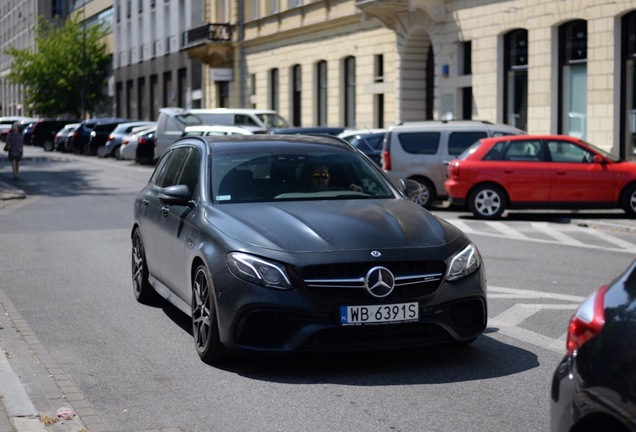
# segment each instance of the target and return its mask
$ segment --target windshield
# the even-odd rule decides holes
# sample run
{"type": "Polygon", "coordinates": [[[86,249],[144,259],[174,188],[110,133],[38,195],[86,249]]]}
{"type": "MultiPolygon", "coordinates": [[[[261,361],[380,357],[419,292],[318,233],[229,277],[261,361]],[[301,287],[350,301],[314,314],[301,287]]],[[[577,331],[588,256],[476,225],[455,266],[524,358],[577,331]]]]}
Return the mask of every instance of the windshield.
{"type": "Polygon", "coordinates": [[[614,162],[619,162],[620,158],[596,146],[585,141],[581,140],[583,142],[593,149],[600,153],[605,157],[609,159],[614,162]]]}
{"type": "Polygon", "coordinates": [[[218,203],[294,200],[339,199],[395,198],[394,191],[378,170],[357,152],[344,151],[327,147],[310,151],[298,148],[286,148],[259,150],[237,151],[226,154],[215,154],[212,163],[212,188],[214,199],[218,203]]]}

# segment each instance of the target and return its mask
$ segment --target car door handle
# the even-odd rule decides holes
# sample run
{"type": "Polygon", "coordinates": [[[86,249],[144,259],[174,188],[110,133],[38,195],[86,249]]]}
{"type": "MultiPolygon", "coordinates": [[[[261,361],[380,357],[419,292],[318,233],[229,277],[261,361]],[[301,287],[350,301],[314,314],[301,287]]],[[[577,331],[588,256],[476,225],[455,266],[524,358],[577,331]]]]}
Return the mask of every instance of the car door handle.
{"type": "Polygon", "coordinates": [[[560,175],[564,175],[567,173],[564,171],[555,171],[555,174],[560,175]]]}
{"type": "Polygon", "coordinates": [[[164,217],[167,217],[170,211],[169,212],[169,207],[165,206],[162,206],[161,208],[161,212],[164,217]]]}
{"type": "Polygon", "coordinates": [[[149,201],[146,197],[146,199],[143,199],[142,204],[145,208],[146,207],[149,205],[149,201]]]}

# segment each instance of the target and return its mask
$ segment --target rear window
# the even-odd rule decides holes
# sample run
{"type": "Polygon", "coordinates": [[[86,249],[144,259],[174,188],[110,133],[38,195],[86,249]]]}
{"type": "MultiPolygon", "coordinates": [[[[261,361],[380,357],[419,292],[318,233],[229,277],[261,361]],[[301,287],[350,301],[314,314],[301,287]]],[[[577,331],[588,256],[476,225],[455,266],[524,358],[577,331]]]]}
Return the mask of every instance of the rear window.
{"type": "Polygon", "coordinates": [[[441,133],[437,132],[414,132],[410,133],[401,133],[397,135],[398,140],[405,152],[413,154],[422,154],[429,155],[436,154],[439,145],[441,133]]]}
{"type": "Polygon", "coordinates": [[[469,147],[477,141],[482,138],[487,137],[487,133],[479,131],[469,131],[465,132],[454,132],[450,133],[449,137],[448,146],[449,146],[448,151],[450,155],[455,156],[460,154],[469,147]]]}

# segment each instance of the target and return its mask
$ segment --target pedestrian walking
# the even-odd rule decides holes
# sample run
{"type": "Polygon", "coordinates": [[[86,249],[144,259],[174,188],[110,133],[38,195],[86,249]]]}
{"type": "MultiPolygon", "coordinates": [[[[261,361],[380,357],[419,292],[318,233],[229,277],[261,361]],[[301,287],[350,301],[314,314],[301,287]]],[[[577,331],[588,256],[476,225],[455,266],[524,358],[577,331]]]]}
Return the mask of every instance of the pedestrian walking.
{"type": "Polygon", "coordinates": [[[12,164],[14,179],[19,179],[19,163],[22,158],[23,152],[23,145],[22,136],[19,131],[18,126],[14,124],[11,128],[6,138],[6,145],[5,147],[8,151],[8,157],[12,164]]]}

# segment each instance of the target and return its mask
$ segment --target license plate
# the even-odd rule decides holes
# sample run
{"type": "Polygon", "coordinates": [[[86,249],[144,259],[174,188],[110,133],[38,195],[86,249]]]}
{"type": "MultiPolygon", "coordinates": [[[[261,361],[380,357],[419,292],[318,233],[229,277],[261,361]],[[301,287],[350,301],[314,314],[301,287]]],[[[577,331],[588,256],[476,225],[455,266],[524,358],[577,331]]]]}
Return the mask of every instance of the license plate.
{"type": "Polygon", "coordinates": [[[417,301],[412,303],[391,304],[383,305],[351,306],[340,306],[341,325],[372,324],[393,323],[416,321],[419,319],[419,309],[417,301]]]}

